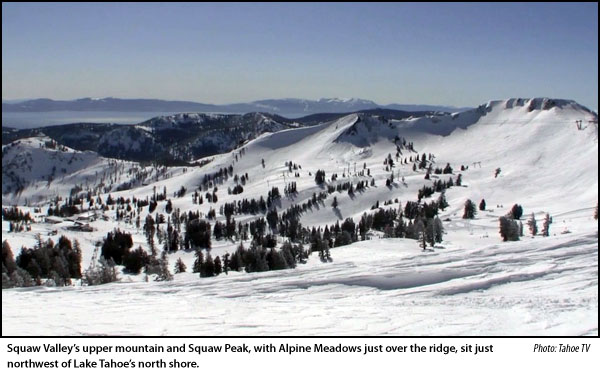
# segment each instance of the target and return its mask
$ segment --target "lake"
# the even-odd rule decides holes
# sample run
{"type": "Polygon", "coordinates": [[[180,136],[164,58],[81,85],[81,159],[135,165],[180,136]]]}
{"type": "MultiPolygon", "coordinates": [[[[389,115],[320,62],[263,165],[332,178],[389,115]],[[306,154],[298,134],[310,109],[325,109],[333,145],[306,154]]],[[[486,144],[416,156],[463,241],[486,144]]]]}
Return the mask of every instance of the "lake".
{"type": "Polygon", "coordinates": [[[122,112],[100,111],[52,111],[50,112],[2,112],[2,126],[22,129],[64,124],[85,122],[94,123],[108,123],[131,124],[139,123],[157,116],[175,114],[178,112],[122,112]]]}

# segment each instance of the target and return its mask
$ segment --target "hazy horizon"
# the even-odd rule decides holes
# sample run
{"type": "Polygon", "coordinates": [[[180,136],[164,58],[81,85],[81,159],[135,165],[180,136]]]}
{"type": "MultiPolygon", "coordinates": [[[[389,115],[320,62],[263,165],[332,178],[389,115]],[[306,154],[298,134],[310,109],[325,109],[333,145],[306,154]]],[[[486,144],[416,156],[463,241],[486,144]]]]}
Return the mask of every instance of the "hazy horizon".
{"type": "MultiPolygon", "coordinates": [[[[348,99],[352,99],[369,101],[373,101],[369,98],[357,97],[352,97],[348,98],[340,97],[301,98],[299,97],[269,98],[260,98],[243,102],[210,103],[184,99],[147,98],[141,97],[120,97],[112,96],[100,97],[82,96],[84,97],[70,98],[50,98],[46,97],[28,98],[21,98],[15,99],[7,98],[3,98],[2,101],[8,103],[14,103],[21,102],[44,99],[48,99],[56,101],[72,101],[84,99],[103,99],[110,98],[126,100],[147,100],[170,101],[195,102],[210,105],[233,105],[237,103],[248,103],[273,100],[300,100],[317,101],[325,99],[334,99],[336,98],[341,100],[348,99]]],[[[448,105],[442,104],[409,103],[404,103],[401,105],[417,105],[446,106],[448,105]]],[[[400,104],[396,101],[387,103],[378,103],[375,101],[378,105],[383,105],[400,104]]],[[[466,105],[462,106],[456,106],[457,108],[470,107],[481,105],[479,104],[466,105]]]]}
{"type": "Polygon", "coordinates": [[[381,104],[425,104],[461,107],[475,106],[492,99],[542,97],[572,99],[594,110],[598,110],[598,3],[419,4],[415,3],[290,4],[240,3],[212,4],[149,3],[99,4],[48,4],[2,3],[2,100],[46,98],[65,100],[106,97],[190,101],[211,104],[230,104],[272,99],[362,98],[381,104]]]}

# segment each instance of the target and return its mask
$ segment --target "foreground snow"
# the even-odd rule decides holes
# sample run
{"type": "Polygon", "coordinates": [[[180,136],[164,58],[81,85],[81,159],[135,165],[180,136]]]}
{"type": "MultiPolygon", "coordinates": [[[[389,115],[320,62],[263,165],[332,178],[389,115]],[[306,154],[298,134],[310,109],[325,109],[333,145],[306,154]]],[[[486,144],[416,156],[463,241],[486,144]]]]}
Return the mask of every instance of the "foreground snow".
{"type": "Polygon", "coordinates": [[[192,273],[177,274],[173,282],[163,283],[152,282],[118,283],[94,287],[41,288],[4,290],[2,297],[2,335],[345,335],[598,335],[598,231],[579,235],[571,234],[506,243],[469,250],[447,246],[426,252],[418,251],[413,240],[381,239],[362,242],[333,250],[334,263],[322,264],[314,255],[308,264],[293,270],[252,274],[238,273],[203,279],[192,273]]]}

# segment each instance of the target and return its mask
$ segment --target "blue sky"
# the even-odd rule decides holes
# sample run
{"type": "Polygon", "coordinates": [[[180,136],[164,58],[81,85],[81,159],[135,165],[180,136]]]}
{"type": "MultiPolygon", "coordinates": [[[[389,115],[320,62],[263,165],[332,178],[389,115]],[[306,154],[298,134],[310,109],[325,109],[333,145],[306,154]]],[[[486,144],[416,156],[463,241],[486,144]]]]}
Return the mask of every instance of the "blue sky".
{"type": "Polygon", "coordinates": [[[409,3],[207,4],[175,4],[171,3],[43,4],[2,3],[2,99],[47,97],[57,99],[92,97],[155,98],[189,100],[217,104],[273,98],[361,97],[381,103],[418,103],[471,106],[493,99],[540,96],[572,99],[598,110],[598,3],[428,4],[409,3]]]}

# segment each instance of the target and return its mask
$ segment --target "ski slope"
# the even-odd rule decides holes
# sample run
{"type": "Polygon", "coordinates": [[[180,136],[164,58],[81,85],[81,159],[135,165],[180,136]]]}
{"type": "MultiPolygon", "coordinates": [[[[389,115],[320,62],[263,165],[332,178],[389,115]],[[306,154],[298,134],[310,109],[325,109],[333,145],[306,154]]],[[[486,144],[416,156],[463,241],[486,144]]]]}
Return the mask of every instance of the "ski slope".
{"type": "MultiPolygon", "coordinates": [[[[298,195],[281,198],[279,212],[324,190],[313,181],[316,170],[325,169],[328,183],[332,174],[338,174],[337,183],[375,178],[375,185],[355,195],[333,192],[321,205],[303,214],[300,222],[306,227],[331,225],[350,216],[356,221],[378,201],[398,200],[400,204],[417,200],[417,191],[434,180],[462,177],[463,186],[449,188],[445,194],[450,206],[440,214],[446,232],[443,243],[424,252],[412,239],[382,239],[380,233],[372,232],[369,240],[330,250],[334,261],[323,265],[316,256],[292,270],[248,274],[235,272],[203,280],[193,273],[177,274],[172,282],[145,282],[143,273],[137,276],[121,274],[121,282],[95,287],[43,287],[3,290],[3,335],[39,334],[166,335],[282,335],[598,335],[598,229],[593,214],[598,192],[598,142],[597,115],[569,100],[510,99],[490,102],[467,112],[402,120],[390,120],[355,114],[319,125],[264,134],[234,152],[215,156],[211,163],[202,167],[172,168],[128,190],[110,192],[112,196],[143,198],[164,187],[170,195],[184,185],[189,191],[184,198],[171,198],[174,208],[206,212],[236,199],[265,197],[269,188],[296,181],[298,195]],[[519,242],[502,242],[498,232],[498,217],[507,213],[515,202],[524,207],[523,224],[534,212],[539,226],[548,212],[553,218],[549,237],[524,235],[519,242]],[[204,175],[232,165],[236,174],[248,173],[249,179],[241,195],[227,194],[232,181],[219,184],[217,204],[193,205],[189,193],[197,188],[204,175]],[[402,159],[428,153],[435,155],[435,166],[443,168],[449,162],[454,169],[454,174],[432,175],[431,180],[424,180],[425,172],[396,161],[393,185],[384,185],[391,172],[384,171],[383,159],[396,153],[396,135],[414,144],[416,152],[402,149],[402,159]],[[474,220],[462,220],[464,200],[487,201],[487,210],[478,212],[474,220]],[[371,177],[357,176],[365,164],[370,169],[371,177]],[[291,161],[302,167],[291,173],[285,163],[291,161]],[[334,195],[340,204],[336,210],[330,206],[334,195]],[[575,120],[583,120],[583,129],[577,129],[575,120]]],[[[35,223],[29,233],[8,234],[8,222],[3,222],[3,240],[9,240],[16,255],[21,245],[34,246],[36,233],[46,236],[53,231],[80,240],[84,254],[82,268],[89,266],[97,242],[116,226],[133,234],[134,246],[148,247],[143,233],[131,224],[114,220],[110,219],[93,221],[94,233],[68,232],[69,219],[60,224],[35,223]]],[[[239,241],[213,241],[212,256],[232,253],[239,241]]],[[[194,260],[193,251],[179,251],[169,256],[171,267],[180,256],[190,271],[194,260]]],[[[35,184],[23,190],[18,202],[36,194],[35,184]]],[[[236,215],[237,222],[248,222],[260,215],[236,215]]],[[[3,206],[14,198],[3,194],[3,206]]],[[[157,212],[164,212],[165,202],[158,203],[157,212]]],[[[68,197],[68,187],[55,189],[68,197]]]]}
{"type": "Polygon", "coordinates": [[[598,264],[597,233],[575,234],[467,250],[451,245],[424,253],[419,251],[412,239],[384,239],[361,242],[333,250],[334,263],[323,264],[313,257],[308,263],[293,270],[252,274],[238,272],[203,280],[193,273],[178,274],[172,282],[123,282],[91,287],[37,288],[4,290],[2,297],[3,335],[319,335],[598,335],[598,264]]]}

